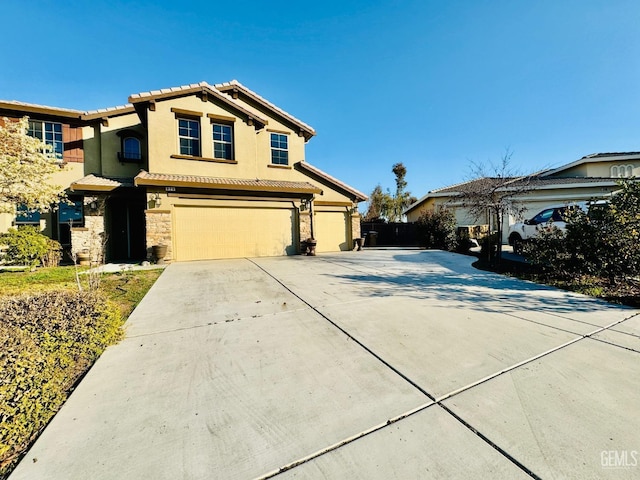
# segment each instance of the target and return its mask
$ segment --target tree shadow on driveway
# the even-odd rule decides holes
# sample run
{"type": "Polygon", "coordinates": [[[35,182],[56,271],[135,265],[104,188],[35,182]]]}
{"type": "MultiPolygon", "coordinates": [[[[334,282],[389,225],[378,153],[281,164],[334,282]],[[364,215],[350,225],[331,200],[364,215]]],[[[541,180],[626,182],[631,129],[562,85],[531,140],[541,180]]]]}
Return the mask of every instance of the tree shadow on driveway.
{"type": "Polygon", "coordinates": [[[439,251],[423,251],[417,254],[399,254],[384,258],[362,258],[353,263],[354,273],[333,275],[334,277],[361,285],[369,285],[371,289],[355,289],[356,294],[364,296],[404,296],[410,298],[443,302],[453,307],[458,306],[485,311],[517,308],[527,310],[542,311],[547,314],[566,315],[578,312],[611,311],[627,316],[636,312],[631,308],[608,303],[604,301],[542,285],[472,268],[470,256],[468,265],[462,261],[459,254],[439,251]]]}

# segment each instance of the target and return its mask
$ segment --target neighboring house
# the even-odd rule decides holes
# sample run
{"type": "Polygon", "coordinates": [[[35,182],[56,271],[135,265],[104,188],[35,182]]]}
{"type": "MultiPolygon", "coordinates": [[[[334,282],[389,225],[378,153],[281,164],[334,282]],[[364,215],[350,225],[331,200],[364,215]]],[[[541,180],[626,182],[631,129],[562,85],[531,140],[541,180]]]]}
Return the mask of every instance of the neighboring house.
{"type": "MultiPolygon", "coordinates": [[[[167,259],[187,260],[286,255],[301,253],[301,242],[311,237],[316,238],[318,253],[353,249],[353,239],[361,237],[358,203],[367,199],[366,195],[305,162],[305,143],[315,135],[313,128],[274,105],[236,81],[214,85],[202,83],[131,95],[127,105],[87,112],[41,107],[15,102],[0,102],[0,115],[16,118],[24,115],[81,130],[78,164],[55,182],[69,187],[69,196],[81,205],[81,217],[70,225],[69,239],[52,227],[69,223],[62,209],[41,221],[45,233],[61,240],[71,251],[90,250],[97,253],[104,244],[107,261],[148,259],[153,245],[168,245],[167,259]]],[[[66,137],[62,132],[63,154],[78,135],[66,137]]]]}
{"type": "MultiPolygon", "coordinates": [[[[618,188],[617,179],[640,176],[640,152],[629,152],[627,153],[603,153],[588,155],[576,161],[555,169],[543,171],[527,179],[530,184],[530,190],[523,194],[518,194],[514,199],[514,203],[523,208],[522,219],[509,215],[503,219],[503,242],[507,243],[508,226],[523,219],[531,217],[549,205],[563,204],[607,197],[618,188]]],[[[409,221],[416,221],[423,211],[442,205],[454,210],[458,226],[477,225],[489,225],[491,229],[494,223],[488,214],[479,219],[472,217],[467,210],[462,207],[456,198],[462,184],[451,186],[431,191],[410,206],[405,212],[409,221]]],[[[517,178],[513,178],[512,187],[506,186],[505,190],[516,189],[517,178]]]]}

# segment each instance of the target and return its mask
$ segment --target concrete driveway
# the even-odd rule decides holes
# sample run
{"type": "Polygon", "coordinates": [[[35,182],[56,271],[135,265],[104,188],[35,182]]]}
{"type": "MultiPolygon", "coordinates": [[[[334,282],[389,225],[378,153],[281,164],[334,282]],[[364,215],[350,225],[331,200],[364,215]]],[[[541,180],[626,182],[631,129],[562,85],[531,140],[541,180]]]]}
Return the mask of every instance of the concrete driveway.
{"type": "Polygon", "coordinates": [[[640,312],[471,268],[471,258],[438,251],[382,250],[304,257],[246,259],[171,264],[128,321],[127,339],[105,352],[12,475],[11,479],[316,479],[529,478],[640,479],[640,312]]]}

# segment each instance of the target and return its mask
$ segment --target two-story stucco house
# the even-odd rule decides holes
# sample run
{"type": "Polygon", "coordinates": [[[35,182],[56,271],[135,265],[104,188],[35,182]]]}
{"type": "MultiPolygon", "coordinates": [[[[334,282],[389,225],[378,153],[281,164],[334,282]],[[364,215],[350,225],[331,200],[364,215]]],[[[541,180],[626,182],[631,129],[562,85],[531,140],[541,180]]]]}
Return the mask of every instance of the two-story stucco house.
{"type": "MultiPolygon", "coordinates": [[[[625,152],[621,153],[602,153],[587,155],[578,160],[555,169],[546,170],[527,178],[528,190],[514,197],[514,203],[523,209],[523,218],[515,218],[509,214],[503,220],[503,242],[507,243],[508,226],[524,218],[528,218],[551,205],[559,205],[605,198],[618,189],[617,180],[621,178],[640,177],[640,152],[625,152]]],[[[424,210],[435,208],[440,205],[454,210],[458,226],[484,224],[492,226],[492,220],[488,215],[480,219],[473,218],[455,199],[464,183],[431,191],[407,208],[405,212],[409,221],[416,221],[424,210]]],[[[518,191],[518,178],[513,178],[514,185],[513,190],[518,191]]],[[[505,186],[505,190],[509,190],[510,186],[505,186]]]]}
{"type": "Polygon", "coordinates": [[[84,112],[13,102],[0,102],[0,116],[15,118],[28,115],[31,120],[61,131],[60,148],[66,168],[53,181],[68,187],[69,197],[77,204],[70,221],[66,205],[51,214],[35,219],[27,215],[0,219],[0,229],[18,223],[39,223],[44,232],[59,240],[72,251],[104,249],[107,260],[139,260],[149,257],[153,245],[167,245],[167,259],[188,260],[287,255],[301,253],[301,242],[309,238],[317,239],[317,253],[353,249],[353,239],[360,237],[360,218],[356,207],[367,196],[305,161],[305,145],[315,134],[314,129],[236,81],[211,85],[206,82],[131,95],[124,106],[84,112]]]}

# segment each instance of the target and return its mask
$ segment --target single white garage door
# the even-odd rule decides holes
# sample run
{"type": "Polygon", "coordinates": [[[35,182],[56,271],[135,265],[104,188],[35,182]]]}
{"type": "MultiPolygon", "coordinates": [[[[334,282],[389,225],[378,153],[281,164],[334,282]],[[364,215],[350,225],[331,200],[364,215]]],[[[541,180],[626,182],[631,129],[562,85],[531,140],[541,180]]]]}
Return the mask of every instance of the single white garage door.
{"type": "Polygon", "coordinates": [[[347,242],[348,238],[347,229],[347,217],[345,212],[325,211],[316,211],[314,217],[315,222],[314,229],[314,235],[317,241],[316,252],[334,252],[344,250],[349,250],[347,242]]]}
{"type": "Polygon", "coordinates": [[[182,206],[175,205],[174,218],[175,259],[179,261],[230,258],[290,255],[296,253],[297,237],[297,224],[294,209],[270,208],[182,206]]]}

